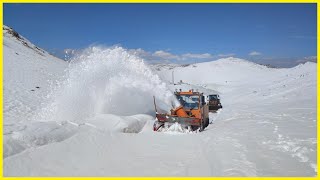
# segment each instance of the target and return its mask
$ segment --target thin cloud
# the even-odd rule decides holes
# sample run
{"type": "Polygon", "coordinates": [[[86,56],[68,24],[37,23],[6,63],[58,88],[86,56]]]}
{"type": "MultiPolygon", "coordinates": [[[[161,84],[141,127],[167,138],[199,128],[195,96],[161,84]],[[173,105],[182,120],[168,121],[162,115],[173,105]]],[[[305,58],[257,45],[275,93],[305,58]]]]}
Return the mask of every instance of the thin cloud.
{"type": "Polygon", "coordinates": [[[191,53],[187,53],[180,55],[174,54],[166,51],[160,50],[159,50],[152,53],[152,57],[157,58],[159,58],[163,60],[179,61],[197,60],[198,59],[210,59],[214,56],[208,53],[199,54],[191,53]]]}
{"type": "Polygon", "coordinates": [[[317,61],[317,56],[307,56],[309,57],[304,57],[305,60],[313,61],[317,61]]]}
{"type": "Polygon", "coordinates": [[[159,57],[163,59],[179,59],[179,56],[173,54],[165,51],[160,50],[155,52],[154,51],[153,56],[159,57]]]}
{"type": "Polygon", "coordinates": [[[261,55],[261,53],[256,51],[253,51],[249,53],[249,56],[257,56],[261,55]]]}
{"type": "Polygon", "coordinates": [[[208,59],[213,57],[211,54],[207,53],[202,54],[198,54],[186,53],[187,54],[183,54],[182,57],[184,59],[208,59]]]}
{"type": "Polygon", "coordinates": [[[229,53],[231,54],[218,54],[218,57],[223,57],[221,58],[226,57],[232,57],[236,55],[233,53],[229,53]]]}
{"type": "Polygon", "coordinates": [[[302,64],[308,62],[317,62],[317,56],[306,56],[308,57],[303,57],[299,58],[295,57],[266,57],[253,61],[256,63],[267,65],[270,65],[275,67],[288,68],[293,67],[299,64],[302,64]]]}
{"type": "Polygon", "coordinates": [[[315,62],[316,64],[317,60],[317,56],[307,56],[309,57],[305,57],[302,59],[297,60],[296,63],[300,63],[311,62],[315,62]]]}
{"type": "Polygon", "coordinates": [[[142,57],[147,57],[152,55],[148,52],[140,48],[137,49],[130,49],[129,52],[130,53],[137,56],[142,57]]]}

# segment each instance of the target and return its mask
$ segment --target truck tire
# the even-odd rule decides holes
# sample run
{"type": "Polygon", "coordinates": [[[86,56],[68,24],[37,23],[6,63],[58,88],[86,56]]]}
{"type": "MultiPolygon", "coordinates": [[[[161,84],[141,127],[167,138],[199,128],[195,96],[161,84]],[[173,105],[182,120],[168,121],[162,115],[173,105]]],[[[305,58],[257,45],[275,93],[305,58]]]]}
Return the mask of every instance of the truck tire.
{"type": "Polygon", "coordinates": [[[204,125],[206,125],[203,127],[207,127],[209,124],[209,118],[206,118],[205,121],[204,125]]]}
{"type": "Polygon", "coordinates": [[[205,128],[205,123],[206,122],[202,121],[199,128],[199,132],[202,132],[205,128]]]}

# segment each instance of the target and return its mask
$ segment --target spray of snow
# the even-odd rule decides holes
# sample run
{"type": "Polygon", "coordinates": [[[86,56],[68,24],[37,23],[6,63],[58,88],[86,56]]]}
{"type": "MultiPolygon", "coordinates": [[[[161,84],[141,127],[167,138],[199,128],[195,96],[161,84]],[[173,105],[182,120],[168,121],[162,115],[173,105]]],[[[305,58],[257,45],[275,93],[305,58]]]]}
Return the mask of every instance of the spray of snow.
{"type": "Polygon", "coordinates": [[[67,70],[65,78],[63,82],[57,82],[57,85],[49,96],[50,102],[42,111],[37,118],[38,120],[73,121],[81,121],[99,114],[133,115],[136,114],[154,114],[153,96],[155,96],[158,108],[167,111],[179,104],[171,91],[167,87],[165,83],[161,81],[158,75],[153,74],[149,67],[144,63],[143,59],[129,53],[126,49],[117,46],[108,48],[99,46],[94,46],[86,49],[73,57],[67,70]]]}
{"type": "Polygon", "coordinates": [[[164,127],[162,127],[162,128],[158,130],[158,132],[162,132],[164,133],[177,135],[180,134],[191,134],[199,132],[197,131],[199,130],[195,131],[192,131],[190,127],[186,128],[181,126],[182,125],[176,122],[173,124],[169,124],[165,123],[164,127]]]}

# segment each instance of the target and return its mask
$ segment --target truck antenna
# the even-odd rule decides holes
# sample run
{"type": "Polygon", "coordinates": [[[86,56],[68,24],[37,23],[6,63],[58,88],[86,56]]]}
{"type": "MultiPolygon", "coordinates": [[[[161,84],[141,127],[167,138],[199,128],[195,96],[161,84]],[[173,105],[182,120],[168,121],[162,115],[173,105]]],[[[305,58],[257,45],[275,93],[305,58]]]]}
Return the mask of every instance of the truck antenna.
{"type": "Polygon", "coordinates": [[[174,70],[172,70],[172,82],[174,86],[174,70]]]}
{"type": "Polygon", "coordinates": [[[156,105],[155,96],[153,96],[154,102],[155,112],[158,113],[156,105]]]}

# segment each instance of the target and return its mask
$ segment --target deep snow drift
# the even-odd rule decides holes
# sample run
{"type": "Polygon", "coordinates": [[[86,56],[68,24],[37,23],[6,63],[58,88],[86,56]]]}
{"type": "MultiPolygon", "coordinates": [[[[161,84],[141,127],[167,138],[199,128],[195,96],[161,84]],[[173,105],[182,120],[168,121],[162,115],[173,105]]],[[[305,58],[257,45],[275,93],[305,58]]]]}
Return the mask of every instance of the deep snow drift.
{"type": "Polygon", "coordinates": [[[316,63],[307,63],[288,69],[272,69],[243,60],[234,58],[227,58],[212,62],[201,63],[183,67],[159,65],[150,68],[142,60],[120,47],[90,47],[75,57],[70,64],[53,57],[44,51],[39,52],[36,47],[24,38],[19,39],[11,34],[5,26],[4,35],[4,176],[11,176],[315,176],[317,167],[316,158],[316,63]],[[197,89],[207,94],[219,93],[224,108],[217,113],[210,113],[211,123],[204,132],[191,134],[172,132],[162,133],[152,132],[152,126],[154,119],[153,94],[163,110],[167,110],[176,104],[171,92],[180,88],[184,90],[197,89]],[[172,71],[174,71],[175,79],[184,81],[178,85],[170,84],[172,71]]]}

